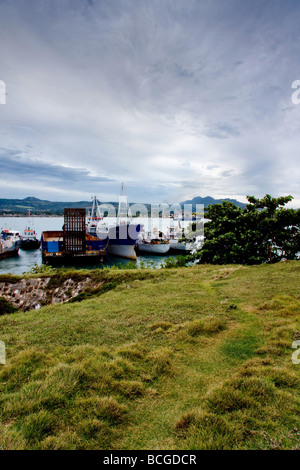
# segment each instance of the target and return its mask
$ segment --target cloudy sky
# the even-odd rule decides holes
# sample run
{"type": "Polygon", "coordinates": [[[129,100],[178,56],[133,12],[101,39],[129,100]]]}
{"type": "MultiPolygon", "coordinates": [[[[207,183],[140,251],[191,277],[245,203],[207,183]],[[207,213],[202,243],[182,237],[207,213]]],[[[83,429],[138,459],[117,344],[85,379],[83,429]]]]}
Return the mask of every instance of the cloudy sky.
{"type": "Polygon", "coordinates": [[[125,183],[130,201],[172,203],[198,196],[231,197],[244,201],[247,194],[259,197],[269,193],[275,196],[293,194],[295,206],[300,207],[300,104],[292,103],[292,82],[300,79],[300,2],[295,0],[129,0],[0,0],[0,80],[6,84],[6,104],[0,104],[0,198],[21,198],[33,196],[43,199],[68,201],[87,200],[95,193],[101,201],[117,200],[121,182],[125,183]]]}

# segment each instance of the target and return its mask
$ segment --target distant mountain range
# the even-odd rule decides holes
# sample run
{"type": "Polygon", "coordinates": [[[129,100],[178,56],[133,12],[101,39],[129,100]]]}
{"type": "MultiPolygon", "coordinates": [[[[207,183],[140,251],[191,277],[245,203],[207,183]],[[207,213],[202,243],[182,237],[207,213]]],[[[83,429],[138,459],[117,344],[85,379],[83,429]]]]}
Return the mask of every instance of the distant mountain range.
{"type": "MultiPolygon", "coordinates": [[[[0,214],[4,215],[11,214],[21,215],[28,214],[28,209],[34,215],[63,215],[64,211],[64,208],[92,208],[92,201],[61,202],[54,202],[46,200],[41,200],[37,198],[33,197],[28,197],[24,199],[0,199],[0,214]]],[[[106,203],[111,204],[117,207],[118,203],[106,203]]]]}
{"type": "MultiPolygon", "coordinates": [[[[0,215],[26,215],[29,209],[32,215],[63,215],[64,208],[91,208],[92,202],[90,201],[64,202],[52,202],[47,200],[43,200],[33,197],[28,197],[24,199],[0,199],[0,215]]],[[[209,197],[196,197],[190,200],[184,201],[180,203],[182,207],[186,204],[192,204],[193,212],[196,208],[196,204],[204,204],[204,208],[212,204],[221,203],[223,200],[213,198],[208,196],[209,197]]],[[[224,201],[228,201],[242,208],[246,205],[234,199],[224,199],[224,201]]],[[[119,206],[117,202],[110,202],[102,203],[98,201],[101,204],[111,204],[115,207],[119,206]]],[[[148,209],[150,211],[151,204],[145,204],[148,209]]]]}
{"type": "Polygon", "coordinates": [[[203,207],[208,207],[210,205],[221,203],[224,201],[230,202],[239,207],[243,209],[243,208],[247,205],[241,202],[240,202],[235,199],[228,199],[230,198],[222,199],[213,199],[215,198],[209,196],[205,197],[201,197],[197,196],[199,197],[194,197],[193,199],[184,201],[180,203],[182,207],[185,204],[192,204],[193,209],[191,210],[195,211],[196,209],[196,205],[198,204],[202,204],[205,206],[203,207]]]}

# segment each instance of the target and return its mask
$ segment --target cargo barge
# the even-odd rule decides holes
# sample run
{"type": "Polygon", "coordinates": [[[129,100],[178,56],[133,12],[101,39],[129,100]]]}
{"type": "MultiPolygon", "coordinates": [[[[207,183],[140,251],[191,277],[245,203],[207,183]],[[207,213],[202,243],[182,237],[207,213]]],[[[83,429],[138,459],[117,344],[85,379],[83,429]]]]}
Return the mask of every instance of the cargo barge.
{"type": "Polygon", "coordinates": [[[87,233],[85,221],[86,217],[85,209],[64,209],[64,223],[63,230],[59,231],[46,231],[42,232],[41,242],[42,256],[43,263],[56,264],[71,264],[75,265],[80,264],[95,263],[103,262],[106,252],[103,241],[92,235],[87,233]]]}

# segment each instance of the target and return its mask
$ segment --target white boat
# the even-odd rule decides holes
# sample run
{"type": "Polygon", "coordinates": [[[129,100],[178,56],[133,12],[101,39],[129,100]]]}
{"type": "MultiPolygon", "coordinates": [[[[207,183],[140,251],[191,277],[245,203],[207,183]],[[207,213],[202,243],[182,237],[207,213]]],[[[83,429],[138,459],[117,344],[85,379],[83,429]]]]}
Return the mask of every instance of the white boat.
{"type": "Polygon", "coordinates": [[[183,225],[183,221],[176,221],[178,225],[174,221],[174,225],[170,227],[170,241],[171,249],[174,250],[186,252],[199,251],[203,246],[205,237],[204,236],[204,224],[210,221],[209,219],[199,218],[195,219],[185,220],[185,226],[183,225]],[[190,221],[201,224],[197,231],[193,232],[189,231],[190,221]]]}
{"type": "Polygon", "coordinates": [[[2,259],[8,257],[17,256],[20,246],[21,242],[21,238],[20,237],[19,232],[6,229],[5,229],[1,231],[0,244],[0,259],[2,259]]]}
{"type": "Polygon", "coordinates": [[[87,214],[86,223],[86,232],[91,235],[96,237],[102,241],[103,245],[103,249],[107,248],[109,240],[108,235],[109,235],[109,231],[104,221],[103,215],[101,213],[96,196],[93,196],[93,202],[91,212],[87,214]]]}
{"type": "Polygon", "coordinates": [[[137,240],[137,247],[138,251],[143,252],[147,252],[153,254],[162,255],[167,253],[170,249],[170,245],[169,240],[167,240],[163,233],[159,232],[157,228],[155,228],[151,231],[146,233],[143,229],[137,240]]]}
{"type": "Polygon", "coordinates": [[[135,249],[135,244],[128,245],[118,244],[120,243],[116,244],[109,243],[108,248],[108,253],[115,255],[113,256],[118,256],[124,258],[135,260],[137,259],[137,255],[135,249]]]}
{"type": "Polygon", "coordinates": [[[133,260],[137,259],[135,248],[137,238],[141,229],[141,225],[133,222],[128,202],[127,196],[125,192],[124,184],[122,182],[121,191],[119,198],[119,203],[116,223],[108,227],[108,231],[109,243],[107,249],[108,253],[133,260]]]}
{"type": "Polygon", "coordinates": [[[149,241],[143,240],[137,241],[137,245],[138,251],[145,252],[153,254],[162,255],[167,253],[170,249],[170,243],[166,241],[160,241],[162,240],[157,241],[153,240],[149,241]]]}
{"type": "Polygon", "coordinates": [[[195,237],[195,239],[190,241],[189,240],[175,239],[170,240],[170,245],[172,250],[185,251],[190,252],[194,250],[198,250],[202,248],[204,241],[204,236],[197,236],[199,237],[195,237]]]}
{"type": "Polygon", "coordinates": [[[195,248],[195,244],[192,242],[180,241],[177,239],[173,239],[175,240],[170,240],[170,245],[171,249],[181,251],[191,251],[195,248]]]}

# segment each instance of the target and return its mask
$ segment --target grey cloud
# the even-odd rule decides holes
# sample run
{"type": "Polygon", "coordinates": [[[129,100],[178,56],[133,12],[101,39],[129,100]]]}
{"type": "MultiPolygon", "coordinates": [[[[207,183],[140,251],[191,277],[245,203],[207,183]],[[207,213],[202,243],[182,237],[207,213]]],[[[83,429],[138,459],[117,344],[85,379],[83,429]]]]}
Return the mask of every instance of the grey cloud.
{"type": "Polygon", "coordinates": [[[217,124],[213,127],[209,128],[208,129],[205,133],[208,137],[220,139],[225,139],[231,137],[236,137],[240,135],[240,133],[238,129],[226,124],[217,124]]]}
{"type": "Polygon", "coordinates": [[[0,41],[4,46],[1,57],[0,79],[7,81],[7,105],[0,107],[1,147],[21,149],[20,153],[0,157],[1,177],[21,179],[31,171],[36,180],[48,179],[58,192],[80,181],[83,195],[102,182],[109,198],[122,178],[127,181],[135,201],[142,202],[155,198],[160,190],[163,198],[173,197],[177,187],[180,200],[189,187],[198,192],[196,181],[204,180],[202,162],[206,163],[205,184],[206,194],[216,195],[220,193],[237,194],[250,188],[258,192],[271,185],[273,191],[288,187],[297,188],[299,135],[298,108],[291,113],[281,111],[291,109],[291,82],[298,78],[300,4],[290,0],[245,2],[234,0],[188,0],[153,0],[149,1],[127,0],[42,0],[38,2],[31,0],[0,1],[0,41]],[[282,180],[274,184],[256,176],[267,171],[278,181],[277,175],[282,175],[282,180]],[[287,175],[282,168],[288,156],[294,164],[293,174],[287,175]],[[164,159],[170,163],[162,168],[158,163],[164,159]],[[189,162],[182,168],[181,162],[189,162]]]}
{"type": "Polygon", "coordinates": [[[6,150],[2,149],[0,152],[0,173],[2,177],[9,178],[13,178],[14,180],[28,180],[28,186],[31,187],[43,180],[47,180],[50,185],[59,183],[65,185],[73,185],[84,184],[88,187],[102,184],[114,182],[116,180],[102,176],[92,176],[89,171],[83,168],[77,168],[67,167],[56,164],[49,164],[38,158],[32,159],[24,158],[21,152],[10,150],[6,150]]]}

